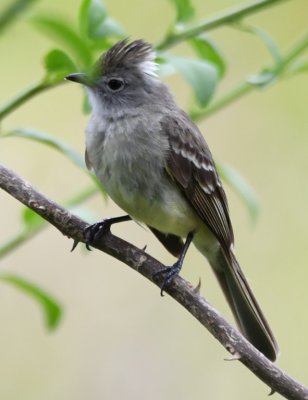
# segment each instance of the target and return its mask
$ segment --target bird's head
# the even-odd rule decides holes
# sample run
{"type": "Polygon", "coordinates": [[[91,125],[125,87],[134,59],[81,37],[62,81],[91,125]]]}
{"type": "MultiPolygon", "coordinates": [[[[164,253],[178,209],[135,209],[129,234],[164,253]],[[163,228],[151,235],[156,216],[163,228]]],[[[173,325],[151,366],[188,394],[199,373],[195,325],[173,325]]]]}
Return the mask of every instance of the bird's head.
{"type": "Polygon", "coordinates": [[[161,84],[156,75],[157,65],[154,61],[155,57],[155,53],[151,45],[142,40],[137,40],[129,43],[127,39],[118,42],[98,59],[90,74],[82,73],[74,73],[67,76],[66,79],[72,81],[85,85],[89,92],[93,109],[102,107],[108,110],[113,110],[119,107],[126,108],[135,108],[149,102],[153,102],[153,96],[159,96],[159,88],[161,84]]]}

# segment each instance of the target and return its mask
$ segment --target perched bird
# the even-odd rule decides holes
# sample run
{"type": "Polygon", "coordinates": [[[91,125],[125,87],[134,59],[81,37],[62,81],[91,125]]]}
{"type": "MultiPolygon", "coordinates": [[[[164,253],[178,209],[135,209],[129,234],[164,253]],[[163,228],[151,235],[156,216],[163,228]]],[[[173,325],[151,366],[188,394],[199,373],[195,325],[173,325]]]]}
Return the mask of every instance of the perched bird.
{"type": "MultiPolygon", "coordinates": [[[[92,114],[86,130],[86,161],[88,168],[93,169],[109,195],[129,216],[107,220],[107,224],[133,219],[147,225],[164,245],[178,260],[173,266],[162,271],[165,275],[162,291],[180,271],[187,250],[191,241],[207,259],[216,275],[240,329],[249,341],[269,359],[276,360],[278,348],[270,328],[253,294],[234,254],[234,237],[225,193],[220,180],[209,148],[198,128],[178,106],[165,84],[159,80],[156,74],[155,54],[151,45],[142,40],[133,41],[121,40],[100,57],[91,74],[79,73],[70,74],[66,79],[86,85],[92,107],[92,114]]],[[[104,226],[104,222],[92,225],[92,237],[104,226]]]]}

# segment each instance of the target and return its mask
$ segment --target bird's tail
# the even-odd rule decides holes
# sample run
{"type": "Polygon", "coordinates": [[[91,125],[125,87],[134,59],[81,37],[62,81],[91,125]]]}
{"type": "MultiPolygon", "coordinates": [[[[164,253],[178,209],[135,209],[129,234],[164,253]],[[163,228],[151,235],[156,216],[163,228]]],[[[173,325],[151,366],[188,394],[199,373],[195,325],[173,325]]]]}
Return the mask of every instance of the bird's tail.
{"type": "Polygon", "coordinates": [[[212,266],[229,304],[239,327],[246,338],[261,352],[270,360],[275,361],[279,351],[277,343],[267,322],[245,277],[233,252],[227,256],[221,250],[218,256],[212,266]]]}

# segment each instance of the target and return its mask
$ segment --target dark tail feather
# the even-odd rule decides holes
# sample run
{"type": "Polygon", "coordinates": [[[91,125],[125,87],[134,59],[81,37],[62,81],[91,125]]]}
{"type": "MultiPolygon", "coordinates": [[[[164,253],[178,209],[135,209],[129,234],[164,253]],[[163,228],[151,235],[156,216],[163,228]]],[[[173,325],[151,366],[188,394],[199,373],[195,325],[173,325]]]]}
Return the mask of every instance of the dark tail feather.
{"type": "Polygon", "coordinates": [[[246,338],[261,352],[270,360],[275,361],[279,351],[278,346],[270,328],[263,314],[233,253],[230,256],[230,260],[220,252],[219,261],[219,270],[216,265],[213,268],[240,329],[246,338]]]}

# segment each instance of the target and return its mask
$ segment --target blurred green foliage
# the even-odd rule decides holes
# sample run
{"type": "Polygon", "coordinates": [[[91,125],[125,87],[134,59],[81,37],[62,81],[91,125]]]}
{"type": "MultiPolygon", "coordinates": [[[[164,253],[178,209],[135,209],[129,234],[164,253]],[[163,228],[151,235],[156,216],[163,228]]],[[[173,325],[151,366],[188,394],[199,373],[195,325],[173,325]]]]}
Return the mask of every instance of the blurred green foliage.
{"type": "Polygon", "coordinates": [[[41,307],[45,317],[46,327],[50,330],[56,329],[60,321],[62,309],[59,303],[49,294],[44,291],[36,285],[21,277],[12,274],[8,274],[0,273],[0,281],[7,284],[12,286],[34,299],[41,307]]]}

